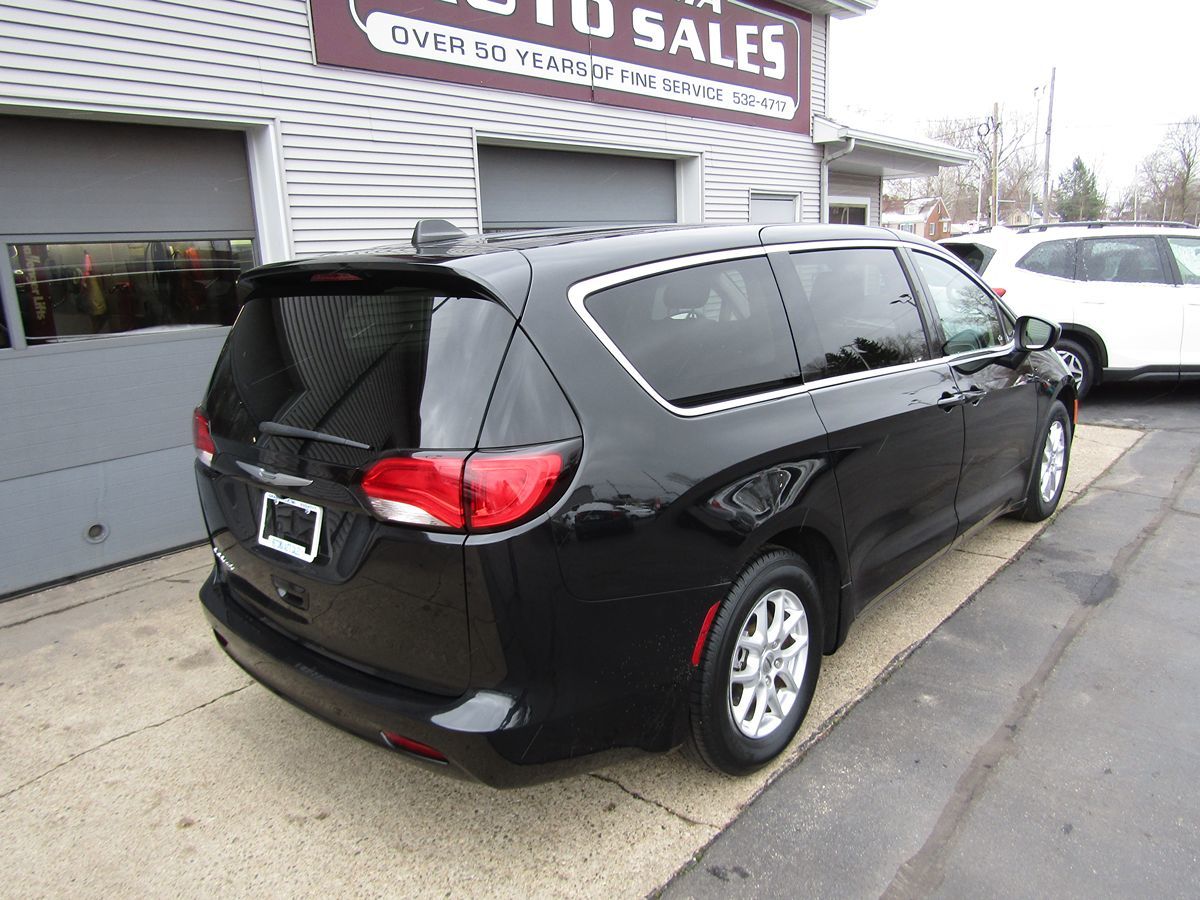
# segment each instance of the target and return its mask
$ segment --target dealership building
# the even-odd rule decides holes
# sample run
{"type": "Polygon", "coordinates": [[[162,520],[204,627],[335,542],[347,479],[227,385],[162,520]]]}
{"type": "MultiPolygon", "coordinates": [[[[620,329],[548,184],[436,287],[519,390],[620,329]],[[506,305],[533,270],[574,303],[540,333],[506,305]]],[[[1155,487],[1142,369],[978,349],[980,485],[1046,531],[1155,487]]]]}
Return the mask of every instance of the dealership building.
{"type": "Polygon", "coordinates": [[[0,2],[0,498],[0,596],[196,542],[204,536],[191,471],[190,417],[237,307],[235,276],[251,264],[406,240],[418,218],[443,218],[467,232],[636,223],[879,222],[881,178],[930,173],[968,158],[945,146],[894,138],[830,119],[826,104],[830,20],[870,14],[877,0],[125,0],[63,0],[31,4],[0,2]]]}

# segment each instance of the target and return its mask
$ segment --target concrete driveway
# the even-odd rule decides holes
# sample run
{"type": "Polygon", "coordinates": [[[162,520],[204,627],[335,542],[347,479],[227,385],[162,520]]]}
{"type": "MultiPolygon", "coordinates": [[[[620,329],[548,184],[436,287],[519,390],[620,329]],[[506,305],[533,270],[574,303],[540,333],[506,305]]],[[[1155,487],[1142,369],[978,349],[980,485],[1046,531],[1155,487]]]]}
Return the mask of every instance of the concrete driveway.
{"type": "MultiPolygon", "coordinates": [[[[825,663],[809,721],[776,769],[743,780],[713,776],[675,754],[641,757],[586,775],[531,789],[503,792],[437,777],[301,713],[252,682],[219,652],[200,614],[195,594],[211,563],[207,549],[199,548],[0,604],[0,842],[7,858],[0,893],[13,896],[72,894],[430,896],[637,896],[656,889],[716,836],[778,771],[824,733],[1035,536],[1041,527],[1004,519],[948,555],[856,624],[846,645],[825,663]]],[[[1065,501],[1069,503],[1142,436],[1137,429],[1085,426],[1077,434],[1065,501]]]]}

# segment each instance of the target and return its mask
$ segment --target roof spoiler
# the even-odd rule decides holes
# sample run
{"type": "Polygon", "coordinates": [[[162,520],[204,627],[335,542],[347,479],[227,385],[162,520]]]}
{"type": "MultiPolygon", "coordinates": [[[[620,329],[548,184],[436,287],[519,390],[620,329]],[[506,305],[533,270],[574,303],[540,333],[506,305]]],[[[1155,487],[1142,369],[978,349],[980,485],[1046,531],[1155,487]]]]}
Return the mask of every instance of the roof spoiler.
{"type": "Polygon", "coordinates": [[[422,219],[417,222],[413,232],[411,242],[414,247],[419,249],[427,245],[447,242],[466,238],[467,234],[446,220],[438,219],[422,219]]]}

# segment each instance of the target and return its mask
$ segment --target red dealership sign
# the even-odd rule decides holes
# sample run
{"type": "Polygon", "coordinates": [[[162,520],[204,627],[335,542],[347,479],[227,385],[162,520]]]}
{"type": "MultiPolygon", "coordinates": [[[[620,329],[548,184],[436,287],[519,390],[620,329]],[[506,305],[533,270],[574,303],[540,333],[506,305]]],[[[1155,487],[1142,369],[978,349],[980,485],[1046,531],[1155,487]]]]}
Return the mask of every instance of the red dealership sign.
{"type": "Polygon", "coordinates": [[[313,0],[309,0],[318,63],[775,128],[800,133],[809,133],[811,16],[774,6],[767,0],[753,4],[730,0],[313,0]]]}

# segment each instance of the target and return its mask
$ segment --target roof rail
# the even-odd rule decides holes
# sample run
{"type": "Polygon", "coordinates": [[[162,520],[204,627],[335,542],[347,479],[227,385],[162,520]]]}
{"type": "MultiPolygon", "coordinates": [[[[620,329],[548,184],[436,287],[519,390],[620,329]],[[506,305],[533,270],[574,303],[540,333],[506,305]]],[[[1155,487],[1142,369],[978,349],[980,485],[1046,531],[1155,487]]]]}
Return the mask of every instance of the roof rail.
{"type": "Polygon", "coordinates": [[[1057,228],[1082,228],[1097,229],[1109,227],[1158,227],[1194,229],[1198,226],[1189,223],[1183,222],[1142,220],[1121,221],[1087,221],[1048,223],[1024,226],[1016,230],[1019,234],[1041,232],[1057,228]]]}

